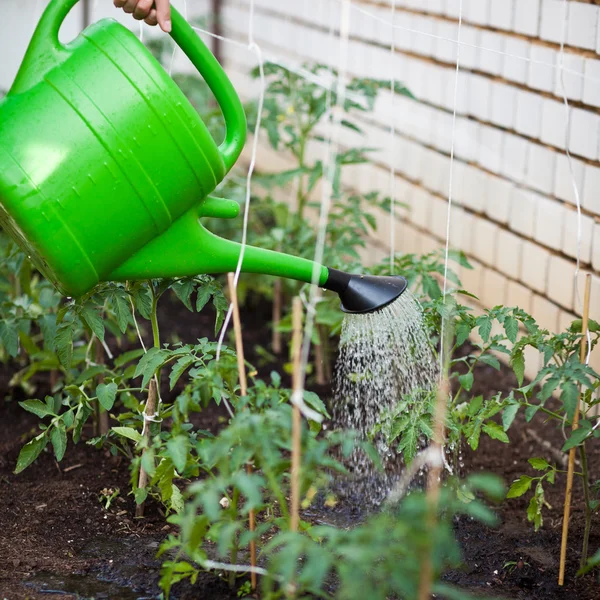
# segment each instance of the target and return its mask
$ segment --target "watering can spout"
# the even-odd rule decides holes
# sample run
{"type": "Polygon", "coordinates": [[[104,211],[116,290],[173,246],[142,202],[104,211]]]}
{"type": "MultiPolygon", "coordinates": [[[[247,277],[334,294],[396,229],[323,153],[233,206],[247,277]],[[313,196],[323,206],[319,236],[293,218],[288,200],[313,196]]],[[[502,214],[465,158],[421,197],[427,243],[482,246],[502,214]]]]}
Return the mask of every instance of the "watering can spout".
{"type": "MultiPolygon", "coordinates": [[[[190,211],[180,218],[164,233],[150,242],[111,274],[108,279],[119,281],[225,273],[236,269],[242,248],[240,244],[220,237],[210,232],[198,221],[198,217],[234,218],[239,212],[239,206],[235,201],[209,197],[203,201],[198,209],[190,211]]],[[[404,277],[380,277],[350,274],[318,264],[310,260],[252,246],[245,246],[241,272],[267,274],[311,283],[315,281],[324,288],[338,293],[342,303],[342,311],[350,313],[368,313],[382,308],[397,299],[408,286],[404,277]]]]}

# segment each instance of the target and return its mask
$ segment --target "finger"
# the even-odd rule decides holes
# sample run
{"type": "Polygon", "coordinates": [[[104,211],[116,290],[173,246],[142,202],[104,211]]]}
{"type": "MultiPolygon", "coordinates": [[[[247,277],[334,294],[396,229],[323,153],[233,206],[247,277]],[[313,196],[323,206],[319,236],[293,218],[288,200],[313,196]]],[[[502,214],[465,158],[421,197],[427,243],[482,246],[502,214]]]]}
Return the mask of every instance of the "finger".
{"type": "Polygon", "coordinates": [[[139,0],[135,8],[133,13],[133,17],[137,20],[143,20],[148,17],[152,8],[153,0],[139,0]]]}
{"type": "Polygon", "coordinates": [[[125,13],[131,14],[133,13],[135,9],[138,2],[138,0],[126,0],[125,4],[123,5],[123,9],[125,13]]]}
{"type": "Polygon", "coordinates": [[[114,6],[117,8],[123,8],[127,0],[113,0],[114,6]]]}
{"type": "Polygon", "coordinates": [[[155,26],[157,25],[158,21],[157,22],[156,10],[152,9],[145,21],[148,25],[155,26]]]}
{"type": "Polygon", "coordinates": [[[157,16],[157,20],[162,30],[168,33],[171,31],[171,19],[170,0],[155,0],[156,10],[157,16]]]}

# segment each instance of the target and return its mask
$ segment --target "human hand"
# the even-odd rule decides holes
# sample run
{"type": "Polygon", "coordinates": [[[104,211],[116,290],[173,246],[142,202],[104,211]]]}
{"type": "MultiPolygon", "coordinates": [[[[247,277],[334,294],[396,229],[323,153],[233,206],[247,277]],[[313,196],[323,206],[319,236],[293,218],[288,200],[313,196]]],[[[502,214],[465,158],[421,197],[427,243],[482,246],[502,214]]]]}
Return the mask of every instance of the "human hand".
{"type": "Polygon", "coordinates": [[[113,0],[115,7],[122,8],[127,13],[133,15],[134,19],[139,20],[143,20],[148,24],[154,26],[158,24],[164,32],[169,33],[171,29],[170,0],[113,0]]]}

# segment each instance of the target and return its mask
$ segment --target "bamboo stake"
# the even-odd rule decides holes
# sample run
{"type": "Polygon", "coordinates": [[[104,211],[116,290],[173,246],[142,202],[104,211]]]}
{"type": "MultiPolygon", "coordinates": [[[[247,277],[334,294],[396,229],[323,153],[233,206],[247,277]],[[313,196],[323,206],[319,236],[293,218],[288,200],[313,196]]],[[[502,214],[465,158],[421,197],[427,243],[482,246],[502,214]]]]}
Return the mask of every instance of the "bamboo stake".
{"type": "MultiPolygon", "coordinates": [[[[293,532],[298,530],[299,523],[300,489],[301,445],[301,414],[298,406],[293,403],[292,412],[292,455],[291,478],[290,519],[290,528],[293,532]]],[[[292,324],[293,322],[292,355],[293,371],[292,394],[302,394],[301,356],[302,336],[302,303],[300,297],[295,297],[293,303],[292,324]]]]}
{"type": "Polygon", "coordinates": [[[282,290],[281,278],[276,278],[274,284],[274,290],[272,312],[272,349],[274,354],[279,355],[281,352],[281,333],[278,328],[281,318],[282,290]]]}
{"type": "MultiPolygon", "coordinates": [[[[156,380],[152,378],[149,386],[148,397],[145,408],[145,414],[143,430],[143,436],[149,444],[151,437],[151,430],[150,421],[145,417],[151,417],[156,414],[158,395],[156,380]]],[[[145,489],[148,484],[148,475],[144,468],[140,464],[140,469],[138,483],[138,488],[145,489]]],[[[144,515],[145,502],[143,502],[136,506],[135,517],[143,517],[144,515]]],[[[144,449],[142,456],[147,451],[144,449]]]]}
{"type": "MultiPolygon", "coordinates": [[[[434,433],[429,450],[430,454],[427,496],[428,510],[428,525],[430,533],[435,526],[440,493],[442,469],[443,465],[442,455],[445,436],[444,425],[446,417],[449,391],[450,390],[447,373],[445,373],[438,388],[434,418],[434,433]]],[[[431,548],[428,544],[421,569],[421,573],[418,599],[423,600],[429,600],[433,570],[431,560],[431,548]]]]}
{"type": "MultiPolygon", "coordinates": [[[[247,382],[244,355],[240,316],[234,277],[234,273],[228,273],[228,283],[230,299],[233,309],[233,318],[236,350],[241,396],[247,396],[247,382]]],[[[255,571],[256,563],[256,542],[253,538],[250,543],[251,582],[252,591],[255,591],[257,586],[257,576],[255,571]]],[[[249,512],[249,531],[255,531],[255,513],[253,508],[249,512]]],[[[252,465],[248,464],[247,469],[248,474],[251,474],[253,470],[252,465]]]]}
{"type": "MultiPolygon", "coordinates": [[[[560,558],[558,584],[562,586],[564,582],[569,524],[574,472],[575,458],[577,447],[572,447],[569,452],[564,508],[560,558]]],[[[584,298],[582,320],[582,336],[580,350],[580,362],[585,363],[587,347],[587,335],[589,315],[591,284],[591,274],[587,274],[585,284],[584,298]]],[[[578,429],[580,401],[580,394],[578,394],[572,425],[572,432],[578,429]]]]}

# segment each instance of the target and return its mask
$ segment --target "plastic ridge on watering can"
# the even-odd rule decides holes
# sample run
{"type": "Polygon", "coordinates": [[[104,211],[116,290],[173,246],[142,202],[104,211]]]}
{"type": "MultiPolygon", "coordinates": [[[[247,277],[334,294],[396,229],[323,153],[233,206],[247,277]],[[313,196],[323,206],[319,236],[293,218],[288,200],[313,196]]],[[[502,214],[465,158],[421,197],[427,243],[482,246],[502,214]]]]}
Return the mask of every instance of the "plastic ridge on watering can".
{"type": "MultiPolygon", "coordinates": [[[[93,24],[67,45],[60,44],[58,36],[62,22],[78,0],[51,0],[41,17],[12,88],[0,104],[0,225],[18,242],[37,267],[64,295],[80,297],[101,281],[121,281],[220,273],[236,269],[242,246],[210,233],[198,220],[203,216],[233,218],[240,212],[237,202],[209,197],[235,163],[245,144],[246,122],[241,100],[219,63],[181,15],[172,7],[172,36],[208,84],[221,109],[226,127],[225,140],[218,146],[198,114],[175,83],[134,34],[111,18],[93,24]]],[[[317,282],[345,296],[345,309],[365,312],[390,302],[396,288],[389,285],[376,293],[365,293],[365,285],[306,259],[248,246],[245,251],[241,270],[317,282]]]]}

